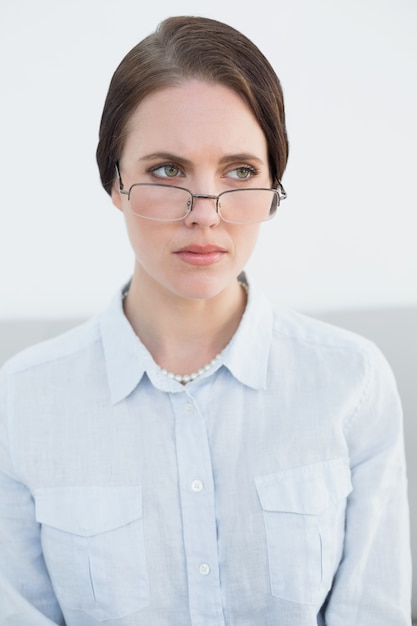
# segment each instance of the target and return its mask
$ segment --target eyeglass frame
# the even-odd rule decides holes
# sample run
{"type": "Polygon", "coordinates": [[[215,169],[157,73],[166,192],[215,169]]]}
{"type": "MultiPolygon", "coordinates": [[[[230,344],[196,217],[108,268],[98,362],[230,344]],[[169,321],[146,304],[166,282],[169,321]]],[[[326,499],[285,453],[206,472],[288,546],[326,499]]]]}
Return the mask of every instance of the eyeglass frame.
{"type": "Polygon", "coordinates": [[[268,221],[274,217],[276,210],[272,213],[266,219],[259,222],[234,222],[224,219],[219,209],[219,199],[224,195],[239,191],[251,190],[256,191],[271,191],[275,192],[279,200],[277,207],[280,206],[281,201],[287,199],[287,194],[280,180],[277,179],[278,188],[253,188],[226,190],[217,195],[205,194],[195,194],[185,187],[175,185],[158,183],[133,183],[128,190],[124,189],[124,185],[122,180],[118,161],[115,165],[116,172],[119,183],[119,192],[124,195],[127,195],[129,202],[131,193],[133,187],[148,186],[146,187],[172,188],[187,192],[191,197],[191,202],[186,212],[182,217],[170,219],[152,218],[132,212],[135,215],[144,219],[150,219],[154,221],[169,222],[180,221],[186,218],[190,214],[193,209],[194,203],[194,199],[202,198],[207,199],[211,199],[216,201],[216,214],[226,223],[238,224],[259,223],[268,221]]]}

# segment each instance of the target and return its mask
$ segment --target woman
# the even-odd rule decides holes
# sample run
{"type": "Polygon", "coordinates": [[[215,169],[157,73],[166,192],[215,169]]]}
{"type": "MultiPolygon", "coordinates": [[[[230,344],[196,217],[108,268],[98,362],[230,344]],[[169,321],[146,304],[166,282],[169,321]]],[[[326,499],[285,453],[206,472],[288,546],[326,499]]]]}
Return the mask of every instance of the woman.
{"type": "Polygon", "coordinates": [[[69,626],[116,625],[338,626],[409,625],[409,564],[406,489],[400,403],[390,369],[376,348],[364,339],[293,313],[275,312],[242,271],[255,245],[260,224],[273,216],[285,194],[281,181],[288,153],[281,85],[267,60],[249,40],[227,25],[203,18],[178,17],[165,20],[156,32],[137,45],[120,64],[112,80],[102,116],[97,158],[103,185],[124,217],[135,258],[133,277],[104,313],[76,330],[15,357],[3,368],[1,383],[1,623],[16,626],[62,624],[69,626]]]}

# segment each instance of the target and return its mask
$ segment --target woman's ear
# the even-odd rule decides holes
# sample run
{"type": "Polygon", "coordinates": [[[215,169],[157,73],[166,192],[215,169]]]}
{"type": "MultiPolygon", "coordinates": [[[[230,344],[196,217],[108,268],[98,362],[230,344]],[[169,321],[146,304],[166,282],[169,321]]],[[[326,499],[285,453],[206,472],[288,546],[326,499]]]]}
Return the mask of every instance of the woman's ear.
{"type": "Polygon", "coordinates": [[[119,190],[117,181],[115,181],[112,187],[111,193],[111,197],[113,205],[118,209],[123,212],[123,209],[121,199],[121,195],[119,190]]]}

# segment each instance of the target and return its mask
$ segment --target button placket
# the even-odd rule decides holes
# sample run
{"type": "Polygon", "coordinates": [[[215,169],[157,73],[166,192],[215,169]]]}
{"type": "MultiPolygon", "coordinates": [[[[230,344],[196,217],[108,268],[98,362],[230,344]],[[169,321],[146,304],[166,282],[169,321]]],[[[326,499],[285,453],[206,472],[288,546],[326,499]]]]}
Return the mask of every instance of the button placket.
{"type": "Polygon", "coordinates": [[[190,394],[186,388],[183,394],[172,394],[171,399],[176,417],[176,442],[178,469],[180,488],[180,499],[183,528],[184,547],[186,554],[190,609],[191,615],[200,615],[203,608],[207,616],[211,615],[214,624],[219,624],[219,615],[223,614],[218,561],[217,530],[212,467],[208,436],[204,419],[194,398],[190,394]]]}

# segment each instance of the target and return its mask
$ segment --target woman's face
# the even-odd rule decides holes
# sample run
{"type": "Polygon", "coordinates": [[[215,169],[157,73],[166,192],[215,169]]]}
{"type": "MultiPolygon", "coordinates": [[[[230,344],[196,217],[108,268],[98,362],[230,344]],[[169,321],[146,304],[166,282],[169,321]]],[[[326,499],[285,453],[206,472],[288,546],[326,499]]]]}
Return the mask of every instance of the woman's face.
{"type": "MultiPolygon", "coordinates": [[[[217,195],[224,191],[249,187],[270,187],[267,144],[263,131],[245,102],[232,90],[222,85],[190,80],[179,85],[154,92],[142,101],[129,121],[124,149],[119,164],[125,190],[135,183],[157,183],[185,187],[195,194],[217,195]]],[[[120,193],[116,182],[112,194],[113,203],[124,213],[130,240],[135,254],[135,275],[151,287],[168,291],[182,298],[201,299],[213,297],[232,285],[253,251],[259,229],[259,224],[226,224],[217,213],[214,199],[196,198],[192,210],[185,219],[174,222],[159,222],[136,216],[130,209],[128,197],[120,193]]]]}

